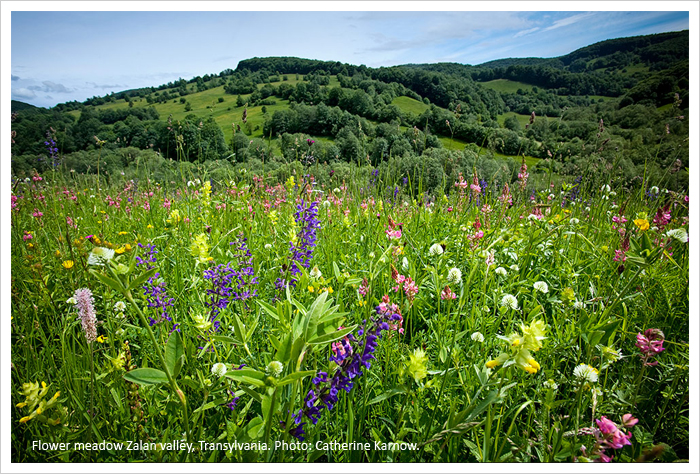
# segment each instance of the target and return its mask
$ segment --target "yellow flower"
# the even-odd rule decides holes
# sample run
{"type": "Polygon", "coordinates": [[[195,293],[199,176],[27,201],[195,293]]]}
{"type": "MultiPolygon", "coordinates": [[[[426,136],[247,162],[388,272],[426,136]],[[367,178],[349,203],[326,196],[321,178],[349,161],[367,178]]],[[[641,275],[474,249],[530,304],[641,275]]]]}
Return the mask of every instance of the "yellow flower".
{"type": "Polygon", "coordinates": [[[74,262],[71,260],[67,260],[63,262],[62,265],[65,269],[70,269],[74,266],[74,262]]]}
{"type": "Polygon", "coordinates": [[[209,245],[207,241],[208,237],[206,234],[202,233],[194,237],[191,247],[191,255],[196,258],[197,263],[206,263],[212,259],[208,254],[209,249],[209,245]]]}
{"type": "Polygon", "coordinates": [[[61,255],[60,251],[58,250],[55,251],[55,256],[58,257],[62,256],[61,255]]]}
{"type": "Polygon", "coordinates": [[[327,290],[329,294],[332,294],[333,292],[334,291],[332,287],[328,287],[327,290]]]}
{"type": "Polygon", "coordinates": [[[605,245],[601,247],[601,249],[603,252],[607,252],[608,248],[608,246],[605,246],[605,245]]]}
{"type": "Polygon", "coordinates": [[[96,235],[95,237],[94,235],[93,240],[95,244],[100,244],[101,242],[101,241],[96,235]]]}
{"type": "Polygon", "coordinates": [[[125,243],[125,247],[124,245],[125,250],[130,251],[132,249],[131,245],[127,243],[126,245],[125,243]]]}
{"type": "Polygon", "coordinates": [[[504,363],[508,360],[508,354],[504,353],[501,353],[497,358],[490,361],[489,361],[485,364],[487,368],[491,368],[490,369],[503,364],[504,363]]]}
{"type": "Polygon", "coordinates": [[[102,335],[101,335],[96,338],[96,340],[97,342],[102,343],[106,342],[107,338],[102,335]]]}
{"type": "Polygon", "coordinates": [[[148,229],[150,229],[154,227],[150,224],[148,225],[147,226],[148,229]]]}
{"type": "Polygon", "coordinates": [[[31,249],[35,247],[34,246],[32,243],[28,243],[30,244],[27,244],[27,248],[31,249]]]}
{"type": "Polygon", "coordinates": [[[125,248],[124,247],[120,247],[116,249],[115,248],[115,253],[119,254],[123,254],[125,252],[125,248]]]}
{"type": "Polygon", "coordinates": [[[645,231],[649,229],[650,226],[648,221],[645,219],[636,219],[632,222],[642,231],[645,231]]]}
{"type": "Polygon", "coordinates": [[[127,235],[127,232],[123,231],[121,231],[117,234],[122,235],[127,235]]]}
{"type": "Polygon", "coordinates": [[[310,293],[313,293],[314,291],[314,287],[312,286],[308,286],[308,288],[307,288],[310,293]]]}

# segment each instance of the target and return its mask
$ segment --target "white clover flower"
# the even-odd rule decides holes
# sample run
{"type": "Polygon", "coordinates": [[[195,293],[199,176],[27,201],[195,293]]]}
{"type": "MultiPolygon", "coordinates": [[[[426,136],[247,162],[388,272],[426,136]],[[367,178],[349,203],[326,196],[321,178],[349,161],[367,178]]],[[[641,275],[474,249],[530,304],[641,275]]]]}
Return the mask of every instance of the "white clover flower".
{"type": "Polygon", "coordinates": [[[574,368],[573,374],[576,378],[587,382],[594,383],[598,381],[598,370],[587,364],[580,364],[574,368]]]}
{"type": "Polygon", "coordinates": [[[548,293],[549,289],[547,283],[543,281],[538,281],[533,284],[534,289],[543,293],[548,293]]]}
{"type": "Polygon", "coordinates": [[[409,269],[409,262],[407,258],[405,257],[403,257],[402,262],[402,268],[405,272],[406,271],[409,269]]]}
{"type": "Polygon", "coordinates": [[[614,191],[611,191],[609,194],[609,195],[614,197],[615,196],[618,194],[614,191]]]}
{"type": "Polygon", "coordinates": [[[509,267],[512,271],[517,272],[520,270],[518,265],[516,264],[514,264],[509,267]]]}
{"type": "Polygon", "coordinates": [[[609,193],[611,189],[609,185],[606,184],[602,186],[601,189],[602,192],[609,193]]]}
{"type": "Polygon", "coordinates": [[[104,260],[100,258],[93,253],[91,252],[88,256],[87,263],[88,265],[103,266],[104,266],[104,260]]]}
{"type": "Polygon", "coordinates": [[[266,369],[266,372],[270,375],[275,376],[273,377],[278,377],[282,374],[284,367],[282,363],[278,361],[274,360],[269,363],[266,369]]]}
{"type": "Polygon", "coordinates": [[[114,310],[118,312],[122,312],[125,311],[126,307],[126,304],[122,301],[117,301],[114,306],[114,310]]]}
{"type": "Polygon", "coordinates": [[[476,342],[483,343],[484,341],[484,337],[482,333],[478,332],[474,332],[471,336],[471,339],[476,342]]]}
{"type": "Polygon", "coordinates": [[[110,249],[102,247],[94,247],[91,253],[95,255],[97,257],[106,260],[110,260],[114,257],[115,251],[112,249],[110,249]]]}
{"type": "Polygon", "coordinates": [[[573,308],[576,309],[583,309],[584,307],[584,303],[578,300],[576,300],[573,304],[573,308]]]}
{"type": "Polygon", "coordinates": [[[331,203],[327,200],[326,199],[323,203],[323,207],[325,208],[329,208],[331,205],[331,203]]]}
{"type": "Polygon", "coordinates": [[[650,193],[654,194],[658,194],[659,192],[659,188],[656,186],[652,186],[650,189],[650,193]]]}
{"type": "Polygon", "coordinates": [[[222,377],[226,374],[227,370],[227,368],[225,364],[219,362],[219,363],[214,364],[211,369],[211,373],[216,376],[218,377],[222,377]]]}
{"type": "Polygon", "coordinates": [[[316,279],[318,279],[322,277],[322,273],[321,272],[318,268],[317,266],[314,266],[310,273],[311,278],[316,279]]]}
{"type": "Polygon", "coordinates": [[[445,252],[444,251],[441,245],[437,243],[435,244],[434,244],[429,248],[429,252],[428,252],[430,256],[437,256],[441,255],[445,252]]]}
{"type": "Polygon", "coordinates": [[[580,223],[579,219],[575,218],[571,218],[573,219],[569,219],[571,220],[569,221],[571,225],[576,225],[580,223]]]}
{"type": "Polygon", "coordinates": [[[674,229],[667,231],[666,236],[674,239],[682,243],[687,243],[688,241],[688,235],[687,231],[683,228],[676,228],[678,229],[674,229]]]}
{"type": "Polygon", "coordinates": [[[505,294],[502,298],[501,302],[501,306],[509,307],[510,308],[514,310],[518,310],[518,302],[516,297],[510,294],[505,294]]]}
{"type": "Polygon", "coordinates": [[[194,186],[195,184],[194,182],[190,180],[190,181],[187,182],[187,186],[190,187],[194,186]]]}
{"type": "Polygon", "coordinates": [[[462,273],[460,269],[456,267],[452,267],[448,272],[447,279],[448,282],[457,284],[462,282],[462,273]]]}
{"type": "Polygon", "coordinates": [[[551,200],[555,198],[555,195],[553,194],[549,194],[548,199],[549,200],[551,200]]]}
{"type": "Polygon", "coordinates": [[[374,257],[375,259],[375,255],[374,252],[370,252],[369,254],[369,258],[373,259],[374,257]]]}
{"type": "Polygon", "coordinates": [[[76,299],[73,297],[72,297],[67,300],[66,299],[66,303],[72,305],[76,305],[77,303],[76,299]]]}
{"type": "Polygon", "coordinates": [[[334,194],[338,194],[342,191],[338,188],[334,188],[333,191],[334,194]]]}
{"type": "Polygon", "coordinates": [[[558,384],[553,381],[552,379],[548,379],[547,381],[543,382],[543,386],[548,389],[555,390],[559,389],[558,388],[558,384]]]}
{"type": "Polygon", "coordinates": [[[272,248],[272,244],[268,243],[264,245],[265,250],[266,249],[270,249],[272,248]]]}
{"type": "Polygon", "coordinates": [[[504,277],[507,276],[507,270],[503,267],[499,267],[495,269],[495,272],[496,274],[504,277]]]}

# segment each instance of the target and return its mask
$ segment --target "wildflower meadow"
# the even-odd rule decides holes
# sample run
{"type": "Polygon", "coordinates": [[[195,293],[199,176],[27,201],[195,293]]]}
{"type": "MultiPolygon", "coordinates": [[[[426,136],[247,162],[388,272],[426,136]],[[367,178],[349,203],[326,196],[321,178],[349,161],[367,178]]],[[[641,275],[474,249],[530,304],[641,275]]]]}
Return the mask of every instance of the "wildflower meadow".
{"type": "Polygon", "coordinates": [[[591,169],[569,183],[545,176],[533,182],[524,159],[513,179],[483,179],[476,165],[447,179],[440,193],[421,190],[421,174],[403,174],[391,168],[350,167],[344,177],[325,166],[299,166],[283,180],[265,171],[247,172],[244,163],[226,177],[211,177],[203,167],[180,168],[179,178],[159,181],[150,174],[105,176],[53,171],[13,179],[11,223],[12,462],[595,462],[672,461],[689,459],[689,247],[687,191],[660,189],[651,183],[629,188],[591,169]]]}

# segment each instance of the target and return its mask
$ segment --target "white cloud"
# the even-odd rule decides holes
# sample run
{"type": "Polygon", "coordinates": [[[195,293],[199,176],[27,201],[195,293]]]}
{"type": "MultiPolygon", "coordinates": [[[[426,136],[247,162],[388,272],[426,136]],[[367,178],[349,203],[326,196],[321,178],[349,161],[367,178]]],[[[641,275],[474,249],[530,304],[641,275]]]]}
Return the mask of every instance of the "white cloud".
{"type": "Polygon", "coordinates": [[[520,31],[513,36],[513,38],[517,38],[523,36],[531,34],[541,29],[539,28],[541,27],[535,27],[530,29],[522,30],[520,31]]]}
{"type": "Polygon", "coordinates": [[[18,88],[20,89],[16,89],[12,90],[12,96],[21,99],[31,99],[36,98],[36,94],[32,91],[24,88],[18,88]]]}
{"type": "Polygon", "coordinates": [[[556,21],[550,26],[544,29],[543,31],[548,31],[570,25],[580,21],[591,16],[595,14],[595,12],[586,12],[561,19],[556,21]]]}

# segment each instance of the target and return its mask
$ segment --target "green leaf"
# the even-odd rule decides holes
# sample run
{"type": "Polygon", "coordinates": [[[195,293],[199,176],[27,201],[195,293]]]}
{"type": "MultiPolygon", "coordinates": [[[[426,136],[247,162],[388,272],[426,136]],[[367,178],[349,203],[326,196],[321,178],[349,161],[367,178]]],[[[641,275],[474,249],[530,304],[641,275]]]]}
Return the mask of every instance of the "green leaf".
{"type": "Polygon", "coordinates": [[[234,332],[240,343],[244,344],[246,343],[245,334],[243,330],[243,326],[241,322],[236,313],[233,313],[233,322],[234,332]]]}
{"type": "Polygon", "coordinates": [[[335,261],[332,263],[334,274],[337,280],[341,279],[340,278],[340,271],[338,266],[335,261]]]}
{"type": "Polygon", "coordinates": [[[284,338],[280,346],[277,351],[276,355],[276,359],[284,364],[290,361],[291,357],[292,341],[292,334],[288,333],[284,338]]]}
{"type": "Polygon", "coordinates": [[[250,422],[247,426],[246,430],[248,435],[251,439],[255,439],[263,435],[264,424],[262,418],[259,416],[250,421],[250,422]]]}
{"type": "Polygon", "coordinates": [[[214,400],[205,404],[205,405],[201,406],[193,411],[193,414],[201,411],[205,411],[207,410],[223,404],[228,399],[224,398],[220,398],[215,400],[214,400]]]}
{"type": "Polygon", "coordinates": [[[258,300],[257,302],[260,307],[270,316],[274,319],[279,321],[281,319],[279,315],[278,316],[277,308],[274,307],[267,303],[263,301],[258,300]]]}
{"type": "Polygon", "coordinates": [[[325,291],[318,296],[309,309],[306,315],[302,330],[304,336],[304,340],[309,341],[315,332],[316,327],[320,318],[324,312],[327,297],[329,292],[325,291]]]}
{"type": "Polygon", "coordinates": [[[228,336],[218,335],[213,335],[215,336],[211,336],[211,339],[216,341],[223,342],[223,343],[235,345],[237,343],[236,342],[232,337],[228,336]]]}
{"type": "Polygon", "coordinates": [[[173,331],[168,339],[165,350],[165,361],[169,371],[173,377],[177,377],[176,369],[180,360],[184,355],[184,349],[181,337],[179,331],[173,331]]]}
{"type": "Polygon", "coordinates": [[[120,294],[124,294],[124,289],[121,284],[117,281],[111,278],[96,271],[91,269],[90,273],[97,278],[100,282],[109,287],[113,289],[120,294]]]}
{"type": "Polygon", "coordinates": [[[396,388],[388,390],[369,401],[367,405],[372,405],[380,402],[396,395],[404,393],[408,393],[407,388],[403,387],[399,387],[401,388],[396,388]]]}
{"type": "Polygon", "coordinates": [[[316,337],[308,341],[308,344],[322,344],[340,339],[356,329],[358,324],[345,328],[337,330],[327,334],[316,337]]]}
{"type": "Polygon", "coordinates": [[[132,280],[129,284],[128,289],[130,290],[139,287],[144,283],[150,278],[154,276],[156,272],[155,268],[149,270],[137,277],[132,280]]]}
{"type": "Polygon", "coordinates": [[[161,383],[168,383],[168,379],[164,371],[152,368],[137,368],[126,373],[123,377],[126,380],[133,383],[141,385],[153,385],[161,383]]]}
{"type": "Polygon", "coordinates": [[[292,383],[297,380],[301,379],[307,376],[313,375],[317,372],[313,371],[299,371],[301,372],[296,372],[288,375],[283,378],[279,381],[277,385],[278,387],[292,383]]]}

